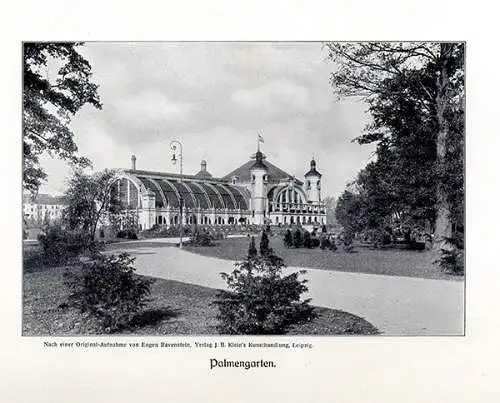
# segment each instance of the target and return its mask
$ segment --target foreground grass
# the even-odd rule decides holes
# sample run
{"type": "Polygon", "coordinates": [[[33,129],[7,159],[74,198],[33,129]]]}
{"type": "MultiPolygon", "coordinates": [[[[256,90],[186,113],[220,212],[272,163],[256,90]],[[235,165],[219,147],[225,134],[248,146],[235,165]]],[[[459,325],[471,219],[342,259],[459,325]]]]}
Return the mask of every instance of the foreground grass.
{"type": "MultiPolygon", "coordinates": [[[[132,328],[122,331],[123,335],[203,335],[218,334],[216,327],[216,307],[212,305],[217,290],[195,285],[162,279],[154,279],[151,289],[151,300],[142,314],[138,315],[132,328]]],[[[25,274],[23,284],[23,336],[45,336],[94,335],[103,334],[94,318],[64,306],[69,292],[65,285],[63,276],[66,269],[58,268],[25,274]]],[[[365,320],[354,315],[341,311],[322,308],[316,308],[320,316],[312,322],[293,328],[289,334],[300,335],[318,335],[377,334],[377,329],[365,320]]],[[[69,270],[78,270],[76,267],[69,270]]]]}
{"type": "MultiPolygon", "coordinates": [[[[433,279],[447,279],[458,280],[464,278],[444,273],[432,262],[437,259],[435,252],[429,251],[387,250],[374,250],[363,248],[357,248],[354,253],[346,253],[341,248],[336,252],[326,250],[301,248],[297,249],[284,247],[282,239],[278,235],[270,238],[270,244],[278,256],[283,258],[287,266],[310,268],[347,272],[356,272],[374,274],[414,277],[433,279]]],[[[207,247],[195,246],[186,246],[185,250],[207,256],[230,260],[239,260],[247,254],[249,243],[249,238],[229,238],[216,242],[215,246],[207,247]]],[[[260,237],[256,237],[256,245],[259,245],[260,237]]]]}

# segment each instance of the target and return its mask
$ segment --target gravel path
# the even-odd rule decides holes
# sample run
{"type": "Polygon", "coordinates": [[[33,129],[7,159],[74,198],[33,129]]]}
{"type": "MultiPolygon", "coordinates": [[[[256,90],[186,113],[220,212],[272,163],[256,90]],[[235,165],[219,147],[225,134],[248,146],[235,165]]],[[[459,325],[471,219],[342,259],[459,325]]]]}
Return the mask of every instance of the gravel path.
{"type": "MultiPolygon", "coordinates": [[[[464,282],[460,281],[437,280],[403,277],[340,272],[311,269],[306,269],[305,277],[309,280],[309,295],[314,305],[343,310],[364,318],[374,325],[385,335],[461,335],[464,331],[464,282]]],[[[140,246],[126,250],[136,257],[137,272],[145,275],[180,281],[215,288],[225,288],[225,282],[220,278],[219,272],[230,272],[235,262],[198,255],[173,247],[149,247],[146,242],[140,246]]],[[[119,249],[121,244],[114,244],[113,249],[119,249]]],[[[297,271],[299,268],[287,268],[288,271],[297,271]]]]}

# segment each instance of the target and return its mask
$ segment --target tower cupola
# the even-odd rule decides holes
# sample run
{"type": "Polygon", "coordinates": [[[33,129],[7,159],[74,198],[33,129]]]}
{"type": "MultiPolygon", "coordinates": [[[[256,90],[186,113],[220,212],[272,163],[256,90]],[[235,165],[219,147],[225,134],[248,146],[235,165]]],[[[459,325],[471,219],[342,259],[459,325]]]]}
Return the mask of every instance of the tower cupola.
{"type": "Polygon", "coordinates": [[[195,176],[200,178],[204,178],[207,179],[212,177],[212,176],[207,170],[207,162],[206,160],[202,160],[200,166],[200,170],[195,176]]]}
{"type": "Polygon", "coordinates": [[[251,170],[260,169],[264,169],[262,170],[268,171],[268,167],[263,163],[263,157],[264,159],[262,152],[259,150],[258,150],[255,155],[255,159],[256,159],[255,163],[252,165],[251,170]]]}
{"type": "Polygon", "coordinates": [[[313,158],[310,163],[310,169],[305,175],[306,179],[308,177],[316,177],[321,178],[322,175],[317,171],[316,166],[316,162],[314,158],[313,158]]]}

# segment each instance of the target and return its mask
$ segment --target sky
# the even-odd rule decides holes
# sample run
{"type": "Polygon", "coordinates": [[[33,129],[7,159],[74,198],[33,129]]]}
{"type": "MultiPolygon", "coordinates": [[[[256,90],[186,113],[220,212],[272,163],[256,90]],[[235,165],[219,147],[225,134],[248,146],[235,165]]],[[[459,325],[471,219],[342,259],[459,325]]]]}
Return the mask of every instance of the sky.
{"type": "MultiPolygon", "coordinates": [[[[318,42],[296,43],[290,42],[258,43],[252,42],[212,43],[106,43],[85,43],[79,50],[92,65],[93,81],[100,86],[98,91],[103,105],[102,111],[86,105],[74,116],[71,125],[80,154],[92,160],[95,171],[106,168],[129,168],[131,155],[136,154],[138,169],[178,173],[179,167],[171,162],[170,140],[178,140],[183,144],[184,174],[194,174],[200,170],[200,160],[207,160],[207,170],[216,177],[223,176],[247,161],[256,150],[258,132],[265,138],[261,148],[269,161],[302,180],[313,156],[317,162],[317,168],[323,175],[321,196],[338,196],[361,168],[369,161],[373,151],[372,146],[353,144],[352,139],[360,135],[369,118],[362,100],[338,99],[329,82],[329,76],[335,67],[327,58],[327,52],[318,42]]],[[[64,192],[66,180],[71,171],[65,162],[44,157],[41,162],[49,178],[39,192],[56,194],[64,192]]]]}

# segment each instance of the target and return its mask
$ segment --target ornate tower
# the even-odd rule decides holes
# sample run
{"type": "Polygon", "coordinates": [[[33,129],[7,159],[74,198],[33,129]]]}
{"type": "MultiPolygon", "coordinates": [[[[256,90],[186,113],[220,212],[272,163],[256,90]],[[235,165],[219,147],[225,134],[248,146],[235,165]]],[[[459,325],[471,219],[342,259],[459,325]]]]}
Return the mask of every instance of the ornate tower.
{"type": "Polygon", "coordinates": [[[255,155],[256,161],[250,169],[251,178],[252,216],[252,223],[260,225],[264,224],[266,215],[267,199],[267,182],[268,168],[263,162],[263,155],[259,149],[255,155]]]}
{"type": "Polygon", "coordinates": [[[305,175],[306,182],[305,186],[307,198],[307,201],[310,202],[317,203],[321,201],[321,179],[322,175],[316,170],[316,162],[313,158],[310,163],[310,169],[305,175]]]}

